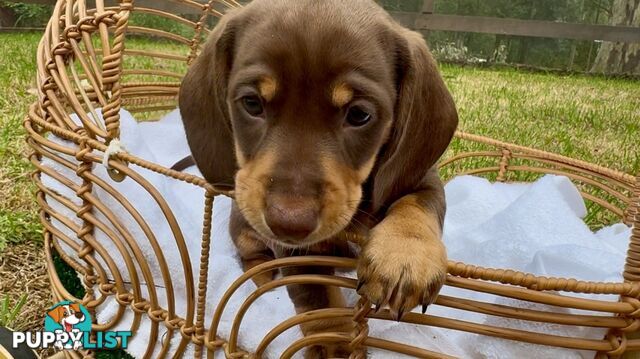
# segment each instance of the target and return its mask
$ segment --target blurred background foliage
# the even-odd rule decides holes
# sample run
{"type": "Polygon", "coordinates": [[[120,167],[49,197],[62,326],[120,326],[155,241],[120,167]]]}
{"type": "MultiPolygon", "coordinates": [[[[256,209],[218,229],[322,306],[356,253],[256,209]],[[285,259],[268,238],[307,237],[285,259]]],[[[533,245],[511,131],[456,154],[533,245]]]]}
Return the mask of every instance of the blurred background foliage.
{"type": "MultiPolygon", "coordinates": [[[[500,63],[529,65],[539,67],[589,71],[596,57],[600,42],[509,36],[469,33],[434,32],[430,36],[430,44],[436,51],[448,47],[452,47],[463,53],[462,61],[483,61],[500,63]]],[[[596,24],[609,24],[613,6],[613,0],[481,0],[436,0],[435,13],[493,17],[541,20],[575,23],[596,24]]],[[[440,57],[448,54],[440,52],[440,57]]]]}
{"type": "MultiPolygon", "coordinates": [[[[438,60],[461,63],[522,65],[533,67],[588,72],[593,68],[601,43],[597,41],[582,41],[512,36],[457,32],[432,31],[427,35],[430,45],[438,60]]],[[[615,7],[624,6],[625,2],[635,0],[435,0],[435,13],[506,18],[544,20],[550,21],[591,24],[612,24],[615,7]]],[[[43,27],[48,19],[52,7],[48,5],[29,4],[3,0],[0,4],[0,25],[6,27],[43,27]]],[[[134,14],[130,24],[161,29],[189,37],[192,29],[156,16],[144,14],[134,14]]],[[[392,11],[421,12],[423,0],[377,0],[387,9],[392,11]]]]}

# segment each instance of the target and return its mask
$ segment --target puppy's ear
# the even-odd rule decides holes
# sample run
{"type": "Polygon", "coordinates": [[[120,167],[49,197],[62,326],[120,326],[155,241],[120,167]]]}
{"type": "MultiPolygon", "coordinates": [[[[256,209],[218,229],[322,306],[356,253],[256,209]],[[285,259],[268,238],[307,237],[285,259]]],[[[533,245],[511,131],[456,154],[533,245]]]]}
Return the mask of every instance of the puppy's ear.
{"type": "Polygon", "coordinates": [[[64,316],[64,310],[63,306],[60,306],[56,307],[47,312],[47,316],[48,315],[57,323],[59,323],[64,316]]]}
{"type": "Polygon", "coordinates": [[[395,59],[397,78],[398,98],[395,110],[395,117],[388,140],[378,160],[377,170],[373,175],[373,205],[376,211],[383,210],[397,199],[418,189],[430,169],[444,152],[451,140],[458,123],[458,117],[454,102],[444,82],[421,34],[401,28],[395,31],[395,59]]]}
{"type": "Polygon", "coordinates": [[[213,184],[223,186],[233,186],[235,174],[237,167],[234,151],[233,138],[228,108],[226,102],[228,79],[234,57],[234,44],[239,26],[234,22],[238,9],[226,14],[212,31],[201,53],[193,62],[183,80],[179,95],[179,107],[192,155],[199,169],[207,181],[213,184]]]}
{"type": "Polygon", "coordinates": [[[69,304],[70,308],[74,310],[76,312],[81,312],[80,305],[77,303],[73,303],[69,304]]]}

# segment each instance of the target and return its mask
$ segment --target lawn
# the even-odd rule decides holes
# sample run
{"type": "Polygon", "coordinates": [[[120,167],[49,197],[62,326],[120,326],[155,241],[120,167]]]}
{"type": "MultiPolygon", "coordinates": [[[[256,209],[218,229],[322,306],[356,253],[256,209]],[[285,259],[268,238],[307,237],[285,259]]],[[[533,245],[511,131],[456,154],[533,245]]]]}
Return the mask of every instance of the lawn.
{"type": "MultiPolygon", "coordinates": [[[[533,73],[504,69],[483,69],[443,65],[442,71],[458,105],[461,121],[461,130],[558,153],[634,174],[640,173],[640,160],[637,149],[640,138],[640,81],[628,79],[611,79],[581,75],[561,76],[555,74],[533,73]]],[[[35,52],[40,35],[33,33],[8,34],[3,32],[0,36],[0,86],[3,90],[0,100],[0,293],[9,293],[15,301],[21,293],[29,292],[29,299],[22,317],[13,325],[17,329],[31,329],[40,325],[44,308],[48,303],[47,283],[40,253],[41,237],[33,196],[34,188],[29,179],[31,167],[25,156],[29,153],[21,124],[29,104],[35,100],[35,52]],[[15,271],[21,259],[34,265],[27,271],[15,271]]]]}

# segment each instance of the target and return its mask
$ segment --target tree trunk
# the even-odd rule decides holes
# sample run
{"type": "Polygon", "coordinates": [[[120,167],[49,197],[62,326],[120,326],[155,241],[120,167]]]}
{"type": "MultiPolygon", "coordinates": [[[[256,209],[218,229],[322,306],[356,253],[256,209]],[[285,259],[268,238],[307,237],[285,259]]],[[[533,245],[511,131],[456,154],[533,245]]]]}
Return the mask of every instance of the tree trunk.
{"type": "Polygon", "coordinates": [[[15,14],[10,8],[4,7],[0,4],[0,28],[7,27],[13,27],[15,26],[16,18],[15,14]]]}
{"type": "MultiPolygon", "coordinates": [[[[615,74],[627,74],[640,75],[640,43],[603,42],[601,46],[591,71],[596,73],[615,74]]],[[[636,27],[640,26],[640,0],[614,0],[612,12],[612,17],[610,23],[617,26],[632,26],[636,27]]]]}

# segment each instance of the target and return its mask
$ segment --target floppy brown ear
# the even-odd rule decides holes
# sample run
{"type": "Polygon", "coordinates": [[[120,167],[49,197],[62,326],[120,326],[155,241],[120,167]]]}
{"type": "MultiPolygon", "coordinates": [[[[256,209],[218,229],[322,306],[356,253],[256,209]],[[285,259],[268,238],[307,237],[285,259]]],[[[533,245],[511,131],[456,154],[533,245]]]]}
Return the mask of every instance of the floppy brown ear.
{"type": "Polygon", "coordinates": [[[63,317],[64,315],[64,308],[61,306],[59,306],[54,308],[48,312],[46,313],[58,324],[63,317]]]}
{"type": "Polygon", "coordinates": [[[383,210],[400,197],[420,189],[428,172],[444,152],[451,141],[458,123],[458,117],[455,105],[421,34],[401,28],[396,39],[396,63],[398,82],[398,98],[395,111],[396,115],[389,139],[380,157],[373,180],[373,205],[376,211],[383,210]]]}
{"type": "Polygon", "coordinates": [[[232,64],[235,38],[238,27],[233,22],[236,10],[224,15],[211,33],[201,53],[193,62],[183,80],[179,95],[179,107],[192,155],[199,169],[207,181],[215,185],[228,186],[233,186],[235,174],[237,167],[234,151],[232,130],[226,100],[228,79],[232,64]]]}

